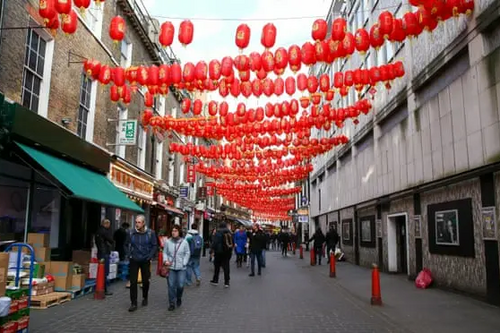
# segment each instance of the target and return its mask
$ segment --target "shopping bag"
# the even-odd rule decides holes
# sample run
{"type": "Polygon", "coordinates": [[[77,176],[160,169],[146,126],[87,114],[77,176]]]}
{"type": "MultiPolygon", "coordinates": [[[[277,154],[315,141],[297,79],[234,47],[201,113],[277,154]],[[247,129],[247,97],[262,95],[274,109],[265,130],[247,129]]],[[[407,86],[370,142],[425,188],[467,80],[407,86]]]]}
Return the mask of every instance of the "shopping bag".
{"type": "Polygon", "coordinates": [[[415,281],[415,284],[417,288],[421,289],[425,289],[429,287],[432,283],[433,280],[432,277],[430,269],[424,268],[418,275],[415,281]]]}

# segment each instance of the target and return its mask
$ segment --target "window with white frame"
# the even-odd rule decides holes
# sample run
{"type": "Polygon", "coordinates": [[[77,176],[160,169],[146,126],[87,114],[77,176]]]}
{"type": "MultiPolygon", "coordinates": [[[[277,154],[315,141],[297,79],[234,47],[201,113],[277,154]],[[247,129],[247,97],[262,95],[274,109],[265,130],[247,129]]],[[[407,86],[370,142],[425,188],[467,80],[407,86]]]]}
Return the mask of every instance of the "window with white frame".
{"type": "Polygon", "coordinates": [[[84,15],[82,15],[82,19],[85,24],[96,37],[100,39],[102,34],[103,16],[103,6],[98,6],[95,1],[91,1],[90,7],[86,10],[84,15]]]}
{"type": "Polygon", "coordinates": [[[38,113],[39,106],[39,102],[41,95],[41,89],[44,73],[46,49],[47,43],[40,35],[37,31],[30,29],[27,35],[23,78],[22,95],[22,105],[36,113],[38,113]]]}
{"type": "Polygon", "coordinates": [[[120,62],[122,67],[127,67],[131,66],[132,60],[132,43],[130,43],[126,38],[122,40],[120,48],[121,52],[121,60],[120,62]]]}
{"type": "Polygon", "coordinates": [[[145,155],[146,137],[146,131],[141,127],[143,126],[138,126],[138,135],[137,139],[138,157],[137,166],[142,169],[146,168],[145,167],[145,155]]]}
{"type": "Polygon", "coordinates": [[[77,135],[85,140],[87,136],[87,126],[91,109],[92,85],[92,81],[84,74],[82,74],[80,93],[80,98],[78,115],[77,124],[77,135]]]}

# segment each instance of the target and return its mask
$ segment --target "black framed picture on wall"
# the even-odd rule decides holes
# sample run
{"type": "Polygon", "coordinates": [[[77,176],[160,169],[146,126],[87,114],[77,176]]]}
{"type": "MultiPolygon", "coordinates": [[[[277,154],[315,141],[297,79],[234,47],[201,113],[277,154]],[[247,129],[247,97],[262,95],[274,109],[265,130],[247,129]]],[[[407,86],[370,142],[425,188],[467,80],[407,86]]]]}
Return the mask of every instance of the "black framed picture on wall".
{"type": "Polygon", "coordinates": [[[474,240],[474,225],[472,207],[472,198],[434,204],[427,206],[427,216],[429,243],[429,252],[433,254],[437,254],[468,257],[475,257],[474,240]]]}
{"type": "Polygon", "coordinates": [[[375,223],[375,215],[369,216],[360,217],[358,225],[359,229],[360,247],[367,247],[372,248],[376,246],[376,242],[375,240],[376,236],[375,223]]]}
{"type": "Polygon", "coordinates": [[[341,224],[342,230],[342,243],[345,245],[351,245],[353,244],[352,229],[353,228],[352,223],[352,219],[344,219],[341,224]]]}

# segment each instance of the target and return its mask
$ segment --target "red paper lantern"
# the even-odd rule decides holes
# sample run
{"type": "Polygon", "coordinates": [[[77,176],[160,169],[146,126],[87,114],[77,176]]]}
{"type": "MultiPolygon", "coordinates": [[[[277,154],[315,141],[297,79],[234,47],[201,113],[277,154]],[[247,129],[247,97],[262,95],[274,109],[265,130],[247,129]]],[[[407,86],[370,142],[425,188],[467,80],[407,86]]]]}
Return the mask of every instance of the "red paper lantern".
{"type": "Polygon", "coordinates": [[[203,104],[201,100],[197,99],[194,101],[193,108],[193,114],[196,115],[200,115],[203,107],[203,104]]]}
{"type": "Polygon", "coordinates": [[[273,71],[275,65],[274,61],[274,57],[272,53],[272,52],[266,50],[266,51],[263,52],[261,56],[262,62],[262,68],[265,72],[269,73],[269,72],[273,71]]]}
{"type": "Polygon", "coordinates": [[[370,40],[371,46],[377,49],[378,50],[384,43],[384,37],[380,31],[379,23],[375,23],[370,30],[370,40]]]}
{"type": "Polygon", "coordinates": [[[180,25],[179,30],[178,39],[180,43],[184,46],[189,45],[192,41],[193,40],[194,28],[193,23],[189,20],[184,20],[180,25]]]}
{"type": "Polygon", "coordinates": [[[155,65],[151,65],[153,66],[150,66],[148,72],[148,76],[147,85],[151,87],[153,87],[158,86],[159,82],[159,78],[160,74],[159,71],[159,67],[155,65]]]}
{"type": "Polygon", "coordinates": [[[385,39],[389,38],[389,37],[393,30],[393,18],[394,20],[393,14],[388,11],[383,11],[379,16],[379,30],[382,35],[385,39]]]}
{"type": "Polygon", "coordinates": [[[72,1],[70,0],[55,0],[55,10],[60,14],[63,16],[68,15],[70,14],[72,7],[72,1]]]}
{"type": "Polygon", "coordinates": [[[195,75],[195,67],[193,63],[189,62],[188,62],[186,63],[185,63],[183,71],[183,79],[185,83],[190,83],[194,81],[195,75]]]}
{"type": "Polygon", "coordinates": [[[47,25],[53,18],[57,16],[57,12],[55,6],[55,0],[40,0],[39,3],[39,13],[40,15],[44,20],[45,25],[47,25]]]}
{"type": "Polygon", "coordinates": [[[320,41],[315,43],[315,54],[316,62],[324,62],[327,60],[329,53],[328,41],[320,41]]]}
{"type": "Polygon", "coordinates": [[[123,40],[125,36],[125,20],[120,16],[116,16],[112,18],[109,29],[109,35],[114,42],[117,43],[123,40]]]}
{"type": "Polygon", "coordinates": [[[223,97],[227,97],[229,94],[229,90],[227,85],[225,79],[222,79],[219,84],[219,94],[223,97]]]}
{"type": "Polygon", "coordinates": [[[263,83],[263,91],[266,96],[269,97],[274,93],[274,83],[270,78],[266,78],[263,83]]]}
{"type": "Polygon", "coordinates": [[[322,74],[319,79],[319,87],[322,92],[325,93],[330,89],[330,78],[328,74],[322,74]]]}
{"type": "Polygon", "coordinates": [[[184,99],[181,104],[181,111],[185,114],[186,114],[190,111],[191,105],[191,100],[188,98],[184,98],[184,99]]]}
{"type": "Polygon", "coordinates": [[[350,87],[354,84],[353,71],[351,70],[347,70],[344,75],[344,85],[348,87],[350,87]]]}
{"type": "Polygon", "coordinates": [[[274,84],[274,94],[277,96],[281,96],[284,92],[284,80],[280,77],[279,77],[275,79],[274,84]]]}
{"type": "Polygon", "coordinates": [[[83,13],[84,13],[86,9],[88,9],[90,6],[91,0],[73,0],[74,6],[78,8],[82,14],[83,13]]]}
{"type": "Polygon", "coordinates": [[[343,48],[345,52],[345,55],[348,56],[352,55],[354,53],[356,45],[356,42],[353,34],[349,32],[347,33],[346,33],[345,37],[342,43],[343,48]]]}
{"type": "Polygon", "coordinates": [[[248,81],[243,81],[245,82],[241,82],[240,87],[241,94],[246,98],[248,98],[251,96],[252,92],[252,84],[248,81]]]}
{"type": "Polygon", "coordinates": [[[120,67],[115,67],[112,71],[112,79],[114,83],[116,86],[121,87],[125,85],[125,72],[124,68],[120,67]]]}
{"type": "Polygon", "coordinates": [[[248,82],[250,79],[250,71],[248,70],[243,71],[239,72],[240,80],[243,82],[248,82]]]}
{"type": "Polygon", "coordinates": [[[211,60],[209,64],[209,78],[213,81],[218,81],[220,78],[222,73],[221,72],[221,65],[219,61],[214,59],[215,60],[211,60]]]}
{"type": "Polygon", "coordinates": [[[182,79],[182,71],[181,67],[179,63],[173,63],[170,68],[171,72],[172,84],[174,85],[178,85],[181,83],[182,79]]]}
{"type": "Polygon", "coordinates": [[[460,5],[460,12],[463,13],[464,13],[469,16],[470,15],[471,15],[474,10],[475,6],[475,4],[474,0],[461,0],[460,5]]]}
{"type": "Polygon", "coordinates": [[[285,81],[285,86],[286,92],[289,96],[293,96],[295,93],[296,89],[296,85],[295,78],[293,77],[288,77],[285,81]]]}
{"type": "Polygon", "coordinates": [[[112,102],[118,102],[120,99],[120,93],[118,87],[116,85],[112,85],[110,89],[110,98],[112,102]]]}
{"type": "Polygon", "coordinates": [[[314,21],[312,28],[312,36],[313,40],[318,41],[322,41],[326,38],[327,34],[328,28],[327,22],[323,19],[318,19],[314,21]]]}
{"type": "Polygon", "coordinates": [[[394,19],[393,22],[393,29],[391,34],[390,35],[389,39],[394,42],[402,42],[406,39],[406,35],[405,31],[403,27],[402,19],[394,19]]]}
{"type": "Polygon", "coordinates": [[[403,62],[399,61],[398,61],[393,64],[394,72],[395,76],[399,78],[403,77],[405,75],[405,71],[403,62]]]}
{"type": "Polygon", "coordinates": [[[335,91],[333,89],[329,89],[325,95],[326,102],[327,101],[331,101],[333,100],[335,95],[335,91]]]}
{"type": "Polygon", "coordinates": [[[433,31],[437,26],[438,25],[438,21],[430,14],[430,12],[423,8],[419,8],[417,12],[417,15],[419,23],[424,29],[425,30],[429,32],[433,31]]]}
{"type": "Polygon", "coordinates": [[[229,107],[227,103],[228,102],[223,101],[220,105],[219,112],[220,116],[224,117],[227,116],[229,107]]]}
{"type": "Polygon", "coordinates": [[[334,87],[338,89],[339,89],[344,85],[344,81],[343,74],[342,72],[336,72],[334,75],[334,87]]]}
{"type": "Polygon", "coordinates": [[[87,76],[93,80],[94,80],[98,79],[99,73],[101,69],[101,64],[100,62],[96,60],[86,59],[84,63],[84,70],[87,76]]]}
{"type": "Polygon", "coordinates": [[[144,105],[149,108],[152,108],[154,105],[154,96],[148,91],[147,91],[144,96],[144,105]]]}
{"type": "Polygon", "coordinates": [[[161,26],[159,38],[160,43],[164,48],[170,46],[173,42],[175,31],[174,25],[169,21],[165,21],[161,26]]]}
{"type": "Polygon", "coordinates": [[[370,49],[370,38],[369,33],[363,28],[361,28],[356,31],[355,38],[355,42],[356,50],[359,52],[363,54],[370,49]]]}
{"type": "Polygon", "coordinates": [[[310,94],[311,94],[315,93],[318,89],[319,84],[317,76],[311,75],[308,77],[307,84],[307,88],[310,94]]]}
{"type": "Polygon", "coordinates": [[[258,72],[262,67],[261,55],[257,52],[251,52],[249,58],[250,70],[252,70],[254,72],[258,72]]]}
{"type": "Polygon", "coordinates": [[[287,67],[288,63],[288,54],[286,49],[282,47],[280,47],[275,51],[274,60],[274,68],[277,69],[284,69],[287,67]]]}
{"type": "Polygon", "coordinates": [[[288,52],[288,59],[290,68],[294,73],[300,70],[301,64],[301,48],[297,45],[293,45],[289,47],[288,52]]]}
{"type": "Polygon", "coordinates": [[[272,23],[267,23],[263,28],[261,38],[261,44],[267,49],[271,48],[275,45],[277,31],[275,25],[272,23]]]}
{"type": "Polygon", "coordinates": [[[304,64],[304,65],[308,66],[312,65],[316,63],[316,54],[314,45],[309,42],[307,42],[302,45],[301,52],[301,59],[304,64]]]}
{"type": "Polygon", "coordinates": [[[208,67],[206,63],[207,62],[202,61],[199,61],[196,66],[195,69],[195,74],[196,80],[204,82],[207,78],[208,67]]]}
{"type": "Polygon", "coordinates": [[[100,70],[98,79],[99,81],[102,85],[106,85],[110,83],[112,78],[112,73],[110,67],[106,65],[103,65],[100,70]]]}
{"type": "Polygon", "coordinates": [[[249,45],[251,33],[250,27],[246,24],[240,24],[237,28],[236,30],[235,43],[240,50],[244,49],[249,45]]]}
{"type": "Polygon", "coordinates": [[[62,19],[61,29],[67,34],[73,34],[76,32],[78,24],[78,18],[76,12],[72,9],[69,15],[65,15],[62,19]]]}
{"type": "Polygon", "coordinates": [[[216,116],[217,114],[218,109],[218,105],[216,101],[210,101],[208,107],[208,111],[210,116],[216,116]]]}
{"type": "Polygon", "coordinates": [[[306,75],[302,73],[297,76],[297,87],[299,91],[304,92],[308,85],[308,79],[306,75]]]}
{"type": "Polygon", "coordinates": [[[231,95],[236,98],[240,95],[240,83],[238,79],[234,79],[234,81],[231,85],[230,90],[231,95]]]}
{"type": "Polygon", "coordinates": [[[333,21],[332,28],[331,39],[335,41],[340,42],[344,40],[347,29],[347,23],[345,19],[343,18],[337,18],[333,21]]]}
{"type": "Polygon", "coordinates": [[[223,76],[227,77],[233,74],[233,60],[231,57],[227,56],[222,59],[221,72],[223,76]]]}
{"type": "Polygon", "coordinates": [[[419,25],[418,19],[416,14],[412,12],[411,12],[404,14],[402,21],[402,27],[405,32],[406,35],[410,37],[417,37],[423,31],[423,27],[419,25]]]}
{"type": "Polygon", "coordinates": [[[252,82],[252,91],[254,96],[259,97],[262,95],[262,85],[260,79],[254,79],[252,82]]]}

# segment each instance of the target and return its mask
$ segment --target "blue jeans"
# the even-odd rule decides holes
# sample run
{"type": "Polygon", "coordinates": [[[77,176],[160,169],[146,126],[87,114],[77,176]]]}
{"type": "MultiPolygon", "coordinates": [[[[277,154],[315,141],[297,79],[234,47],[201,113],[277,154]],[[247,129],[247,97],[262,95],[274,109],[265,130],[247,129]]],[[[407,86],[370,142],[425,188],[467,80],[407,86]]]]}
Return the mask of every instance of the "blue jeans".
{"type": "Polygon", "coordinates": [[[261,273],[262,263],[262,251],[258,251],[256,252],[252,252],[250,253],[251,261],[251,273],[254,274],[255,274],[255,259],[257,259],[258,267],[258,271],[259,275],[261,273]]]}
{"type": "Polygon", "coordinates": [[[186,285],[191,285],[192,283],[192,274],[194,271],[195,279],[197,280],[201,280],[200,263],[200,258],[195,258],[191,257],[188,263],[186,271],[186,285]]]}
{"type": "Polygon", "coordinates": [[[262,255],[261,253],[262,260],[261,258],[262,268],[264,268],[266,267],[266,258],[265,253],[266,255],[266,250],[262,250],[262,255]]]}
{"type": "Polygon", "coordinates": [[[169,304],[175,304],[175,300],[180,301],[182,298],[186,276],[186,270],[170,270],[169,275],[167,279],[168,283],[168,292],[169,304]]]}
{"type": "Polygon", "coordinates": [[[105,291],[107,291],[110,284],[110,282],[108,278],[110,269],[110,256],[108,255],[99,255],[98,258],[99,260],[104,259],[105,261],[105,291]]]}

